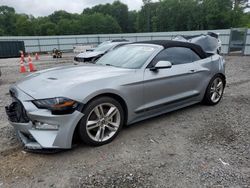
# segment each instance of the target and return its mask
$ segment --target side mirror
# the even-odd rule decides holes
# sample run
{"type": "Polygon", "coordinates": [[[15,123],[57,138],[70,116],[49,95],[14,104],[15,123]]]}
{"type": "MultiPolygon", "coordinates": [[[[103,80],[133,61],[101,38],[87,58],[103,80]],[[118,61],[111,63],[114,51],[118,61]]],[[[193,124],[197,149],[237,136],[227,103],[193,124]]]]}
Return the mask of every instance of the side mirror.
{"type": "Polygon", "coordinates": [[[163,69],[170,68],[172,67],[172,63],[169,61],[161,61],[157,62],[155,66],[150,69],[150,70],[154,71],[159,69],[163,69]]]}

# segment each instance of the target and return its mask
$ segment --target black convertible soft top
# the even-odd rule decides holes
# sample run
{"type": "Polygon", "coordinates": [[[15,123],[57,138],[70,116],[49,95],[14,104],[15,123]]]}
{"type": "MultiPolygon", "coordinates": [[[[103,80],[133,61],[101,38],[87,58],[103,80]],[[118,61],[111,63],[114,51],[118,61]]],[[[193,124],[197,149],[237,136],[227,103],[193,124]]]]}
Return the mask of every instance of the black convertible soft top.
{"type": "Polygon", "coordinates": [[[166,48],[175,47],[182,47],[189,48],[195,52],[202,58],[206,58],[207,56],[207,55],[204,51],[200,46],[193,43],[179,41],[167,40],[154,40],[150,41],[144,41],[134,42],[140,44],[140,43],[147,44],[151,44],[160,45],[164,47],[166,50],[166,48]]]}

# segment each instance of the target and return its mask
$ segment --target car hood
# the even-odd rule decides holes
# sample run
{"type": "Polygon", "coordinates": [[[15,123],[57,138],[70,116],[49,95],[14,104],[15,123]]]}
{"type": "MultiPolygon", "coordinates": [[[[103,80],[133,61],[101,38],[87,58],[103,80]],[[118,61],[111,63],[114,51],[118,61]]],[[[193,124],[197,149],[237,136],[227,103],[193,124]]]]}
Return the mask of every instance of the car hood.
{"type": "Polygon", "coordinates": [[[15,84],[16,86],[30,96],[35,99],[49,98],[63,96],[67,97],[66,93],[74,92],[74,88],[80,85],[85,84],[91,84],[92,81],[105,82],[105,80],[111,78],[110,81],[114,81],[114,77],[121,77],[122,75],[126,75],[136,70],[131,69],[115,68],[117,67],[88,64],[90,65],[76,65],[60,67],[45,70],[34,73],[24,78],[15,84]]]}
{"type": "Polygon", "coordinates": [[[97,56],[102,55],[106,52],[102,51],[89,51],[87,52],[81,53],[76,56],[76,57],[81,58],[89,58],[96,57],[97,56]]]}

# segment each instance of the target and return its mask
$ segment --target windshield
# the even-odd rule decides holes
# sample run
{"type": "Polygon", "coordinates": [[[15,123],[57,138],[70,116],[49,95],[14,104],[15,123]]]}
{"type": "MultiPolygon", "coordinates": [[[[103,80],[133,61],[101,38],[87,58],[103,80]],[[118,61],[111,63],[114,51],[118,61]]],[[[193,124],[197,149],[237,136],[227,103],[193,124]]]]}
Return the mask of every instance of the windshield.
{"type": "Polygon", "coordinates": [[[117,67],[134,69],[141,68],[148,58],[153,54],[156,49],[156,47],[141,45],[127,45],[120,47],[117,49],[108,53],[101,58],[96,62],[96,64],[103,65],[108,65],[117,67]]]}
{"type": "Polygon", "coordinates": [[[115,43],[108,43],[110,44],[105,44],[101,45],[94,49],[94,51],[106,51],[110,49],[116,45],[118,44],[115,43]]]}

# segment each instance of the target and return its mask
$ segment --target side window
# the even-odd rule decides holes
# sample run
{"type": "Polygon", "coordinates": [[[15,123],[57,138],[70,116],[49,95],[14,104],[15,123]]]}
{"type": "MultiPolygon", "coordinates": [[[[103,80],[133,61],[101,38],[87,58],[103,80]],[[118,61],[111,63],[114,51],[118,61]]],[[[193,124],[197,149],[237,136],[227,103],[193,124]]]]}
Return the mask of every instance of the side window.
{"type": "Polygon", "coordinates": [[[188,50],[190,51],[190,55],[193,62],[196,61],[200,60],[201,59],[193,50],[189,49],[188,50]]]}
{"type": "Polygon", "coordinates": [[[172,62],[172,58],[170,52],[169,54],[169,50],[170,48],[166,49],[165,49],[158,54],[154,58],[152,62],[152,66],[153,66],[159,61],[168,61],[172,62]]]}
{"type": "Polygon", "coordinates": [[[164,61],[169,61],[174,65],[184,64],[199,60],[200,58],[197,54],[190,49],[189,48],[181,47],[170,47],[172,48],[168,48],[160,52],[153,60],[152,65],[154,65],[159,61],[163,60],[164,61]]]}

